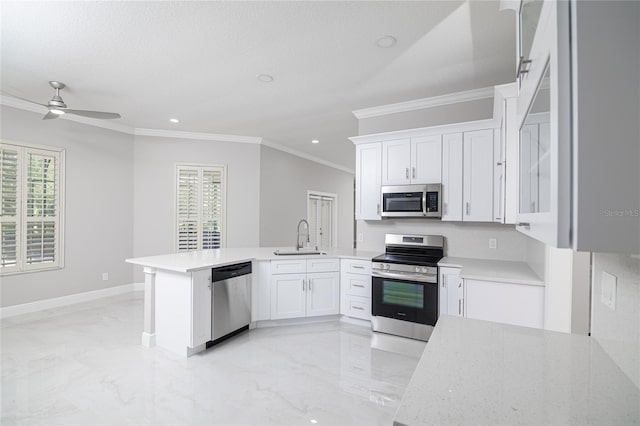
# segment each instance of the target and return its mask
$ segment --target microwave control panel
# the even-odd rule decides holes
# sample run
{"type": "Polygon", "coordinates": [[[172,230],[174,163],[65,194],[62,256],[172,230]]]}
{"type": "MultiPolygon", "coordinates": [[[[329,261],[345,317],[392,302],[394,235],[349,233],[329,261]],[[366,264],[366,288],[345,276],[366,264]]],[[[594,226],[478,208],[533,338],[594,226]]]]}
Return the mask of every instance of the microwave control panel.
{"type": "Polygon", "coordinates": [[[429,212],[438,212],[438,192],[427,192],[426,197],[426,211],[429,212]]]}

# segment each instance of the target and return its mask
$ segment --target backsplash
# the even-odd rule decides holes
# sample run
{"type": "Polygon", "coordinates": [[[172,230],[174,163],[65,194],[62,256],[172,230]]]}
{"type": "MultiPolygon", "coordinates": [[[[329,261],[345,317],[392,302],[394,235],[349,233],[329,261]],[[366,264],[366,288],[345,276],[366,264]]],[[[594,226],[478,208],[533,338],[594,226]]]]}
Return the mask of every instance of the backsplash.
{"type": "Polygon", "coordinates": [[[613,254],[594,253],[593,258],[592,301],[592,316],[591,331],[592,335],[617,364],[633,382],[636,386],[640,387],[640,260],[637,256],[613,254]],[[615,311],[601,302],[602,291],[603,271],[617,277],[615,304],[615,311]]]}
{"type": "Polygon", "coordinates": [[[379,221],[357,221],[357,227],[356,236],[358,249],[380,251],[384,251],[384,239],[386,233],[437,235],[443,235],[445,239],[445,256],[522,261],[527,261],[527,242],[529,238],[515,230],[515,226],[489,223],[457,223],[417,218],[415,219],[387,219],[379,221]],[[497,248],[489,249],[489,238],[495,238],[497,242],[497,248]],[[365,241],[358,241],[361,233],[365,241]]]}

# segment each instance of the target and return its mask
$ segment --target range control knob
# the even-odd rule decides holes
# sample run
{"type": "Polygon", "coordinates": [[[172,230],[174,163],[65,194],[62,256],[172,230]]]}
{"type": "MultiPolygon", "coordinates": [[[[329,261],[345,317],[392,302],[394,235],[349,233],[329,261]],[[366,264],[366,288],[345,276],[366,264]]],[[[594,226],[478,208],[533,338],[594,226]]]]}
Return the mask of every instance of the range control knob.
{"type": "Polygon", "coordinates": [[[415,272],[418,273],[422,272],[421,269],[423,269],[419,266],[416,266],[415,268],[415,272]]]}
{"type": "Polygon", "coordinates": [[[385,270],[388,270],[386,271],[390,270],[390,264],[385,264],[384,266],[385,270]]]}

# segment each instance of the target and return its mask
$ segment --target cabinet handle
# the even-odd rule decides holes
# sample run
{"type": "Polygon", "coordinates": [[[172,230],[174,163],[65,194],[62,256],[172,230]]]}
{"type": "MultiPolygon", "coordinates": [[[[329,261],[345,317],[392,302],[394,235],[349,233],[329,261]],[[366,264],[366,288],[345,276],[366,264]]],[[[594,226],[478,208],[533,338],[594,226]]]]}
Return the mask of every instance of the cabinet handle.
{"type": "Polygon", "coordinates": [[[468,202],[466,202],[466,215],[470,215],[470,203],[468,202]]]}
{"type": "Polygon", "coordinates": [[[380,213],[380,203],[378,203],[377,206],[377,215],[380,215],[381,211],[380,213]]]}
{"type": "Polygon", "coordinates": [[[365,286],[363,285],[357,284],[353,284],[354,287],[365,288],[365,286]]]}
{"type": "Polygon", "coordinates": [[[447,275],[443,275],[442,287],[445,288],[447,287],[447,275]]]}
{"type": "Polygon", "coordinates": [[[412,167],[412,178],[414,178],[415,180],[416,176],[416,168],[414,167],[412,167]]]}
{"type": "Polygon", "coordinates": [[[351,267],[355,269],[366,269],[362,266],[358,265],[352,265],[351,267]]]}
{"type": "Polygon", "coordinates": [[[406,178],[408,181],[409,177],[409,170],[408,166],[405,170],[406,178]]]}
{"type": "Polygon", "coordinates": [[[308,288],[309,292],[312,292],[312,279],[309,279],[308,282],[308,288]]]}
{"type": "Polygon", "coordinates": [[[350,308],[363,311],[364,309],[364,308],[356,306],[353,306],[350,308]]]}
{"type": "Polygon", "coordinates": [[[503,165],[503,162],[497,162],[496,165],[499,166],[503,165]]]}
{"type": "Polygon", "coordinates": [[[463,315],[461,313],[461,301],[462,303],[461,299],[459,299],[458,314],[459,316],[463,315]]]}
{"type": "Polygon", "coordinates": [[[306,280],[303,279],[303,292],[307,291],[306,290],[306,280]]]}
{"type": "Polygon", "coordinates": [[[517,69],[516,78],[517,79],[522,75],[520,74],[525,74],[529,72],[529,65],[530,65],[532,61],[524,58],[524,56],[520,56],[517,69]]]}
{"type": "Polygon", "coordinates": [[[530,223],[522,222],[518,222],[516,226],[521,227],[530,228],[530,223]]]}

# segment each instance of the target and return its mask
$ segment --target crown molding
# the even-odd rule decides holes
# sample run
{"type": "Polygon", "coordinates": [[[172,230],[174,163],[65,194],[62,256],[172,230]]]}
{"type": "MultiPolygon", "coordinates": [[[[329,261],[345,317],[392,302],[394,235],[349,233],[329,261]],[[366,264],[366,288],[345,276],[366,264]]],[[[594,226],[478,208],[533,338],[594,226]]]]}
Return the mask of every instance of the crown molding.
{"type": "Polygon", "coordinates": [[[492,98],[494,94],[494,87],[488,87],[438,96],[413,100],[403,102],[379,106],[352,111],[356,118],[362,119],[399,113],[440,106],[489,98],[492,98]]]}
{"type": "Polygon", "coordinates": [[[203,133],[183,131],[176,131],[156,129],[135,128],[133,133],[137,136],[151,136],[169,138],[189,139],[200,140],[226,142],[259,144],[263,141],[261,137],[219,134],[207,133],[203,133]]]}
{"type": "Polygon", "coordinates": [[[263,140],[261,145],[293,155],[304,159],[324,165],[333,168],[337,169],[350,174],[355,174],[354,170],[344,166],[325,160],[320,158],[286,146],[272,142],[272,141],[263,140]]]}

